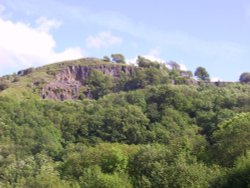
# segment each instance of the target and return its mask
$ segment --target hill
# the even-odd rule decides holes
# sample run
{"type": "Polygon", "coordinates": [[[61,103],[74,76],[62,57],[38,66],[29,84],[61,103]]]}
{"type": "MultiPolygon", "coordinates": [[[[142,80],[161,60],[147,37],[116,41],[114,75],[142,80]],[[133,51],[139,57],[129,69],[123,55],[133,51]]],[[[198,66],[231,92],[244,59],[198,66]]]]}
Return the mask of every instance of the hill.
{"type": "Polygon", "coordinates": [[[196,81],[190,71],[181,71],[176,64],[170,69],[166,65],[139,57],[137,66],[91,58],[86,58],[73,61],[67,61],[21,71],[16,74],[4,76],[0,80],[0,187],[91,187],[95,188],[160,187],[248,187],[250,183],[250,140],[250,85],[241,83],[212,83],[207,80],[196,81]]]}
{"type": "MultiPolygon", "coordinates": [[[[182,71],[178,69],[169,70],[165,65],[157,62],[152,62],[149,60],[140,58],[142,63],[139,66],[129,65],[122,63],[116,63],[101,59],[91,58],[86,58],[75,60],[56,63],[36,68],[31,68],[20,71],[16,74],[12,75],[8,75],[1,78],[2,91],[1,95],[7,96],[19,94],[19,97],[25,94],[29,95],[32,94],[39,96],[45,99],[54,99],[58,100],[75,99],[83,98],[85,96],[92,98],[98,98],[106,93],[96,96],[95,91],[95,85],[104,85],[110,85],[109,92],[115,92],[134,89],[140,89],[145,87],[148,85],[154,85],[173,82],[180,83],[196,83],[189,71],[182,71]],[[99,83],[104,81],[111,83],[99,83]]],[[[103,87],[98,90],[105,90],[103,87]]]]}

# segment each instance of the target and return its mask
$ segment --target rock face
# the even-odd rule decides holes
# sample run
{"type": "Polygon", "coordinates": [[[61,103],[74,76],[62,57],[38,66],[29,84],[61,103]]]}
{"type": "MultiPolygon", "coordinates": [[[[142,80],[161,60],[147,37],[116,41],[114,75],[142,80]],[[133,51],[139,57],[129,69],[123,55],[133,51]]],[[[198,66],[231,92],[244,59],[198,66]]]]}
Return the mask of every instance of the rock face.
{"type": "Polygon", "coordinates": [[[80,94],[80,90],[81,86],[84,86],[84,82],[89,76],[92,70],[98,70],[102,72],[106,75],[109,75],[115,78],[115,79],[119,79],[122,72],[126,74],[130,75],[134,72],[135,68],[131,66],[106,64],[104,65],[76,66],[69,66],[58,73],[55,77],[56,78],[43,87],[41,95],[43,99],[68,100],[69,99],[78,99],[80,94]]]}

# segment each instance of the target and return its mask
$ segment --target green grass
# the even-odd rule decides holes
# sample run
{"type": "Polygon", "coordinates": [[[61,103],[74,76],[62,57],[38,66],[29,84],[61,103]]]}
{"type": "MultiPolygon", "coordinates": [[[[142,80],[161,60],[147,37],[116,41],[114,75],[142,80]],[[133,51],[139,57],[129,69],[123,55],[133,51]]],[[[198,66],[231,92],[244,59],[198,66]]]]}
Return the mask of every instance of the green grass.
{"type": "Polygon", "coordinates": [[[0,91],[0,96],[6,97],[14,99],[18,101],[20,101],[24,99],[28,99],[33,98],[39,99],[41,97],[38,95],[33,93],[31,88],[19,87],[11,87],[7,89],[1,92],[0,91]]]}

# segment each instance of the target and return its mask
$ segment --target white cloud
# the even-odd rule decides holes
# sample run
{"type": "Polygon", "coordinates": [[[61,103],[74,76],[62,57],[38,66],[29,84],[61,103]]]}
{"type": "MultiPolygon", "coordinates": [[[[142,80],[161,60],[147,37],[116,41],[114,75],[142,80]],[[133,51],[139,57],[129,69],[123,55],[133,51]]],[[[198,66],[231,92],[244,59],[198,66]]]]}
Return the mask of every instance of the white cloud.
{"type": "Polygon", "coordinates": [[[182,64],[178,64],[180,65],[180,69],[184,71],[187,71],[188,70],[186,66],[187,65],[185,65],[181,63],[182,64]]]}
{"type": "MultiPolygon", "coordinates": [[[[206,63],[203,59],[209,61],[213,60],[217,64],[223,64],[220,62],[229,62],[232,64],[236,64],[240,58],[245,59],[248,55],[248,51],[246,50],[244,45],[228,41],[214,41],[190,35],[184,32],[178,32],[174,30],[160,30],[155,27],[149,26],[141,22],[131,20],[131,19],[124,15],[115,11],[100,11],[98,12],[85,6],[78,6],[59,1],[51,1],[44,3],[44,1],[40,1],[36,3],[29,3],[29,1],[24,1],[15,0],[7,2],[14,8],[18,6],[25,10],[28,8],[38,15],[42,13],[49,7],[57,7],[57,14],[64,17],[66,11],[68,19],[69,16],[71,20],[76,20],[80,23],[87,26],[94,24],[111,31],[113,30],[128,34],[138,39],[142,39],[164,47],[164,50],[168,50],[170,54],[177,50],[179,55],[184,54],[191,54],[189,57],[193,54],[197,54],[196,57],[197,61],[206,63]]],[[[91,42],[85,46],[92,48],[99,48],[107,46],[109,42],[105,43],[101,42],[98,36],[90,36],[88,40],[91,42]]],[[[250,10],[248,7],[247,11],[250,15],[250,10]]]]}
{"type": "Polygon", "coordinates": [[[163,63],[166,61],[161,58],[160,57],[160,50],[158,48],[154,48],[150,50],[148,54],[142,55],[144,57],[152,61],[156,61],[162,63],[163,63]]]}
{"type": "MultiPolygon", "coordinates": [[[[247,53],[244,46],[240,44],[234,42],[226,41],[213,41],[201,38],[196,37],[184,32],[179,32],[175,30],[169,30],[165,31],[154,28],[142,23],[133,21],[124,15],[116,12],[97,12],[93,10],[82,7],[66,6],[61,5],[68,11],[72,13],[70,15],[84,24],[94,23],[99,26],[129,34],[134,37],[143,39],[143,40],[152,42],[161,46],[164,46],[165,49],[177,49],[180,53],[191,54],[198,54],[198,56],[207,59],[216,59],[216,62],[233,62],[237,61],[240,57],[247,53]]],[[[248,12],[250,16],[250,8],[248,12]]]]}
{"type": "Polygon", "coordinates": [[[97,48],[95,49],[106,48],[115,45],[123,43],[122,42],[122,38],[113,35],[109,32],[102,32],[95,36],[89,36],[86,40],[86,46],[89,48],[97,48]]]}
{"type": "Polygon", "coordinates": [[[224,81],[218,77],[213,77],[210,79],[212,83],[213,82],[224,81]]]}
{"type": "Polygon", "coordinates": [[[137,57],[133,57],[135,58],[127,59],[126,58],[126,62],[129,64],[133,65],[137,65],[137,57]]]}
{"type": "MultiPolygon", "coordinates": [[[[144,55],[141,55],[144,57],[152,61],[156,61],[162,63],[166,63],[166,60],[162,59],[160,56],[161,53],[159,49],[158,48],[154,48],[150,50],[148,54],[144,55]]],[[[180,65],[180,69],[184,71],[187,71],[188,70],[185,64],[181,63],[177,63],[180,65]]]]}
{"type": "Polygon", "coordinates": [[[166,65],[168,69],[172,70],[174,68],[175,64],[179,65],[179,69],[183,71],[188,71],[188,70],[185,64],[181,63],[178,63],[174,61],[168,61],[170,62],[166,62],[166,65]]]}
{"type": "Polygon", "coordinates": [[[45,17],[41,17],[37,19],[36,22],[38,24],[38,28],[36,28],[40,31],[44,32],[48,32],[52,29],[56,29],[60,27],[62,23],[60,21],[53,19],[49,19],[45,17]]]}
{"type": "Polygon", "coordinates": [[[79,47],[71,47],[73,48],[68,48],[63,51],[64,52],[59,53],[55,53],[54,56],[51,57],[51,59],[53,62],[57,61],[61,61],[73,59],[77,59],[83,57],[84,51],[79,47]]]}
{"type": "Polygon", "coordinates": [[[56,42],[53,37],[49,32],[49,30],[57,25],[53,20],[44,19],[38,27],[34,28],[27,24],[21,22],[17,22],[7,21],[0,18],[0,68],[0,73],[3,74],[9,73],[8,71],[14,71],[32,66],[37,66],[61,60],[65,60],[70,59],[79,58],[83,56],[83,50],[78,47],[74,47],[66,49],[61,52],[55,52],[56,42]],[[47,25],[44,23],[49,23],[47,25]]]}
{"type": "MultiPolygon", "coordinates": [[[[157,48],[152,48],[154,49],[150,49],[148,53],[143,55],[139,55],[141,56],[148,59],[152,61],[156,61],[162,63],[163,63],[166,61],[161,58],[160,57],[160,50],[157,48]]],[[[128,59],[125,61],[129,64],[133,64],[136,65],[137,61],[137,57],[133,57],[135,58],[128,59]]]]}

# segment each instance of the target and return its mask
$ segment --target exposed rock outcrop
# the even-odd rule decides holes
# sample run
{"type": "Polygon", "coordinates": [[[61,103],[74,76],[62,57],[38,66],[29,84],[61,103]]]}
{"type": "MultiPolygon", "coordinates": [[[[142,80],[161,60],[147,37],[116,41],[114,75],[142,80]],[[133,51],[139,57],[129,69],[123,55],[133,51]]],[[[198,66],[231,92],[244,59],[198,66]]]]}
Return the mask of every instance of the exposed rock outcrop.
{"type": "Polygon", "coordinates": [[[119,79],[122,72],[126,74],[130,75],[134,72],[135,68],[136,67],[123,65],[107,64],[103,64],[105,65],[98,65],[80,66],[82,65],[74,66],[69,66],[58,73],[55,77],[56,78],[42,88],[42,98],[45,99],[65,100],[70,99],[78,99],[80,94],[80,88],[85,85],[84,82],[89,76],[92,70],[98,70],[102,72],[106,75],[109,75],[115,78],[115,79],[119,79]]]}

